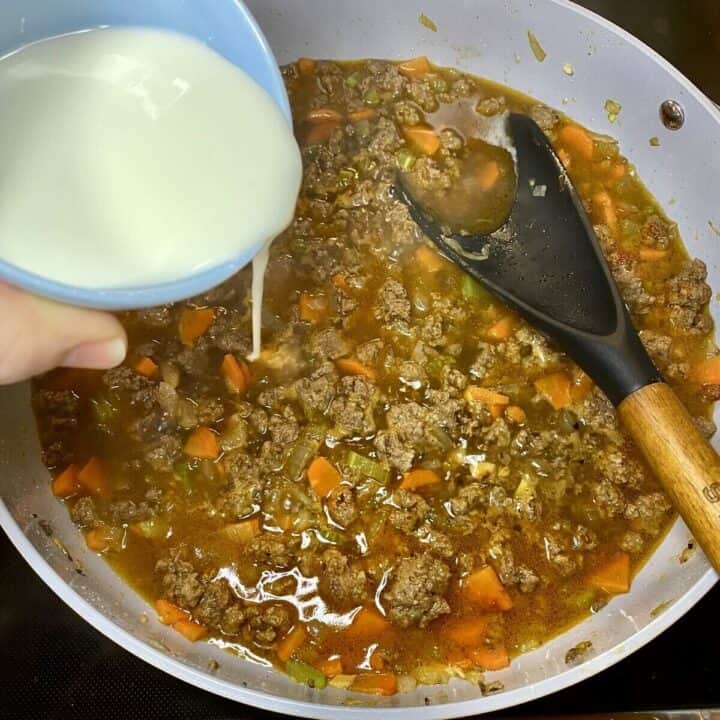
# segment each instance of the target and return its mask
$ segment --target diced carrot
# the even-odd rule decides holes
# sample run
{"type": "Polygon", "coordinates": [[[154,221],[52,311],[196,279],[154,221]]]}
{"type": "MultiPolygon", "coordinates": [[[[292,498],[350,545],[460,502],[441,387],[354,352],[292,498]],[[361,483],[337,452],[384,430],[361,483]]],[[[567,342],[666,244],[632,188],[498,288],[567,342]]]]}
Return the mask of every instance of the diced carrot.
{"type": "Polygon", "coordinates": [[[315,123],[321,123],[329,121],[337,122],[338,123],[342,121],[343,117],[341,113],[331,108],[327,108],[323,107],[314,109],[309,112],[306,119],[310,122],[315,123]]]}
{"type": "Polygon", "coordinates": [[[573,380],[570,392],[571,396],[573,402],[582,402],[587,397],[593,386],[593,382],[589,376],[582,370],[578,369],[573,380]]]}
{"type": "Polygon", "coordinates": [[[199,427],[191,433],[187,440],[183,449],[184,453],[192,457],[213,460],[217,458],[220,453],[220,448],[216,434],[206,427],[199,427]]]}
{"type": "Polygon", "coordinates": [[[280,528],[285,532],[292,530],[294,526],[295,522],[295,518],[292,514],[288,513],[283,513],[275,516],[276,525],[280,528]]]}
{"type": "Polygon", "coordinates": [[[389,672],[376,672],[372,673],[361,673],[356,675],[350,687],[350,691],[388,696],[396,694],[398,685],[396,674],[389,672]]]}
{"type": "Polygon", "coordinates": [[[561,147],[557,150],[557,154],[562,164],[566,170],[569,170],[571,166],[571,157],[565,149],[561,147]]]}
{"type": "Polygon", "coordinates": [[[484,404],[490,408],[494,405],[507,406],[509,403],[509,397],[505,395],[483,387],[470,385],[466,389],[464,395],[466,402],[472,401],[484,404]]]}
{"type": "Polygon", "coordinates": [[[228,353],[224,355],[221,367],[221,371],[224,377],[229,390],[234,393],[245,393],[249,385],[250,373],[249,369],[245,363],[236,359],[233,355],[228,353]]]}
{"type": "Polygon", "coordinates": [[[297,624],[285,637],[278,642],[276,650],[277,657],[284,663],[302,646],[306,639],[307,635],[306,631],[303,625],[297,624]]]}
{"type": "Polygon", "coordinates": [[[638,255],[641,260],[652,262],[668,258],[670,254],[670,250],[666,249],[648,248],[644,247],[639,250],[638,255]]]}
{"type": "Polygon", "coordinates": [[[77,478],[80,485],[88,492],[94,495],[105,496],[109,495],[109,487],[106,475],[102,464],[98,458],[92,457],[83,467],[78,473],[77,478]]]}
{"type": "Polygon", "coordinates": [[[558,140],[571,152],[587,161],[591,161],[594,153],[594,144],[592,139],[588,132],[582,128],[576,125],[565,125],[558,133],[558,140]]]}
{"type": "Polygon", "coordinates": [[[494,341],[502,341],[506,340],[510,337],[517,322],[517,317],[513,314],[507,314],[498,320],[490,327],[486,333],[487,338],[494,341]]]}
{"type": "Polygon", "coordinates": [[[371,120],[377,115],[377,111],[373,108],[360,108],[362,109],[355,110],[348,113],[348,119],[353,122],[358,122],[364,120],[371,120]]]}
{"type": "Polygon", "coordinates": [[[155,608],[160,622],[167,625],[174,625],[175,623],[188,618],[188,613],[176,605],[163,598],[158,598],[155,603],[155,608]]]}
{"type": "Polygon", "coordinates": [[[593,571],[588,578],[590,584],[608,593],[615,594],[624,593],[628,592],[630,585],[630,557],[628,553],[623,552],[615,554],[601,566],[593,571]]]}
{"type": "Polygon", "coordinates": [[[346,276],[341,273],[336,273],[332,278],[332,282],[335,287],[344,289],[348,289],[348,285],[346,276]]]}
{"type": "Polygon", "coordinates": [[[70,464],[66,468],[53,478],[51,485],[53,494],[57,497],[66,498],[77,493],[80,488],[78,477],[79,468],[74,464],[70,464]]]}
{"type": "Polygon", "coordinates": [[[326,677],[331,678],[343,674],[343,667],[341,659],[337,657],[322,660],[316,663],[316,666],[326,677]]]}
{"type": "Polygon", "coordinates": [[[315,60],[308,58],[299,58],[296,62],[299,74],[303,76],[309,76],[315,72],[316,64],[315,60]]]}
{"type": "Polygon", "coordinates": [[[260,533],[261,529],[260,524],[260,518],[257,516],[224,526],[219,532],[225,537],[234,542],[240,544],[246,544],[260,533]]]}
{"type": "Polygon", "coordinates": [[[310,464],[307,471],[308,480],[313,490],[319,497],[324,498],[341,483],[342,478],[339,472],[333,464],[324,457],[318,455],[310,464]]]}
{"type": "Polygon", "coordinates": [[[536,390],[545,397],[556,410],[566,407],[572,402],[571,391],[571,382],[569,376],[564,372],[556,372],[540,378],[534,382],[536,390]]]}
{"type": "Polygon", "coordinates": [[[151,378],[156,376],[159,370],[158,365],[149,357],[146,356],[141,358],[135,363],[134,368],[138,373],[146,377],[151,378]]]}
{"type": "Polygon", "coordinates": [[[313,295],[307,292],[302,292],[299,297],[298,303],[299,309],[299,315],[301,320],[312,324],[316,324],[322,321],[326,315],[328,307],[328,302],[327,297],[320,295],[313,295]]]}
{"type": "Polygon", "coordinates": [[[336,361],[336,365],[341,372],[345,374],[358,375],[362,375],[374,382],[376,378],[376,374],[373,369],[368,367],[355,358],[342,358],[337,360],[336,361]]]}
{"type": "Polygon", "coordinates": [[[416,147],[416,149],[426,155],[433,155],[440,149],[441,145],[439,137],[431,127],[426,125],[413,125],[415,126],[402,125],[402,131],[407,141],[416,147]]]}
{"type": "Polygon", "coordinates": [[[480,169],[477,175],[477,179],[478,185],[481,191],[488,191],[495,185],[500,176],[500,169],[498,163],[495,161],[491,161],[484,164],[480,169]]]}
{"type": "Polygon", "coordinates": [[[611,227],[614,227],[617,223],[617,217],[614,204],[609,194],[605,191],[600,191],[592,196],[593,208],[596,208],[598,217],[601,221],[611,227]]]}
{"type": "Polygon", "coordinates": [[[109,549],[110,545],[109,539],[105,528],[97,527],[90,530],[85,533],[85,539],[87,547],[95,552],[104,552],[109,549]]]}
{"type": "Polygon", "coordinates": [[[505,646],[501,644],[493,647],[481,647],[474,650],[469,654],[474,664],[481,669],[487,671],[496,671],[510,666],[510,659],[505,646]]]}
{"type": "Polygon", "coordinates": [[[408,78],[413,79],[418,79],[431,71],[431,66],[426,56],[420,56],[418,57],[401,62],[398,66],[399,71],[408,78]]]}
{"type": "Polygon", "coordinates": [[[452,643],[463,648],[477,648],[481,646],[487,634],[487,623],[481,618],[466,618],[459,620],[454,620],[449,622],[442,628],[441,632],[442,636],[446,638],[452,643]]]}
{"type": "Polygon", "coordinates": [[[184,308],[181,314],[179,322],[179,336],[182,343],[186,345],[191,345],[206,332],[214,320],[215,312],[212,308],[184,308]]]}
{"type": "Polygon", "coordinates": [[[466,577],[463,583],[463,591],[466,596],[482,608],[489,611],[507,611],[513,608],[513,602],[508,592],[502,584],[491,566],[485,566],[466,577]]]}
{"type": "Polygon", "coordinates": [[[423,245],[418,247],[414,255],[416,260],[423,270],[429,273],[435,273],[442,269],[447,264],[438,252],[426,245],[423,245]]]}
{"type": "Polygon", "coordinates": [[[697,383],[704,384],[720,384],[720,356],[714,356],[701,361],[690,371],[690,380],[697,383]]]}
{"type": "Polygon", "coordinates": [[[522,424],[526,422],[527,418],[525,411],[521,407],[514,405],[508,405],[505,411],[507,416],[514,422],[518,424],[522,424]]]}
{"type": "Polygon", "coordinates": [[[190,619],[183,619],[173,623],[173,628],[191,642],[195,642],[205,637],[208,633],[207,627],[190,619]]]}
{"type": "Polygon", "coordinates": [[[308,145],[320,144],[329,140],[336,128],[340,125],[339,121],[327,121],[320,123],[321,122],[313,123],[311,126],[305,137],[305,144],[308,145]]]}
{"type": "Polygon", "coordinates": [[[381,635],[390,628],[390,622],[375,609],[368,607],[364,607],[354,616],[352,623],[343,632],[349,637],[375,638],[381,635]]]}
{"type": "Polygon", "coordinates": [[[441,482],[440,476],[433,470],[422,468],[417,468],[406,472],[399,487],[402,489],[413,490],[430,485],[436,484],[441,482]]]}
{"type": "Polygon", "coordinates": [[[370,657],[369,662],[370,666],[373,670],[380,671],[384,670],[386,665],[386,659],[383,653],[379,648],[375,648],[370,657]]]}

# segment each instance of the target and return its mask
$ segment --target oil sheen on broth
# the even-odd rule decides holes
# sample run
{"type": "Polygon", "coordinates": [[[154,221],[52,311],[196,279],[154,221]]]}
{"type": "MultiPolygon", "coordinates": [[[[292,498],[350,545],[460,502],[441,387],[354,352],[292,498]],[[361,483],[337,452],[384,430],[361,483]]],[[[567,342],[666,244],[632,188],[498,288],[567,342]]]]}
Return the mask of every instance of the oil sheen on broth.
{"type": "MultiPolygon", "coordinates": [[[[244,72],[201,43],[183,35],[153,29],[100,29],[53,38],[24,47],[0,60],[0,257],[24,269],[69,285],[86,288],[138,287],[178,279],[241,258],[246,261],[290,223],[301,179],[301,157],[287,121],[273,99],[244,72]]],[[[262,273],[257,273],[256,300],[262,298],[262,273]]]]}

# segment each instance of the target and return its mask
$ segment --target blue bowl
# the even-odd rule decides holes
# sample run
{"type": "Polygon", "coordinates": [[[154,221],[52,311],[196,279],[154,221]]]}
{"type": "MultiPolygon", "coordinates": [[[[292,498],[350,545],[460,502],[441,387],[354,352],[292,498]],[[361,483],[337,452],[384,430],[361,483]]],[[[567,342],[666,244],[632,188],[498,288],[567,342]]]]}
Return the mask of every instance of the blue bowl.
{"type": "MultiPolygon", "coordinates": [[[[140,1],[114,0],[0,0],[0,56],[32,42],[67,33],[104,26],[141,26],[170,30],[196,38],[245,71],[272,96],[291,124],[291,114],[288,99],[277,63],[261,30],[243,2],[239,0],[144,0],[140,1]]],[[[71,304],[109,310],[118,310],[153,306],[176,301],[204,292],[226,280],[251,260],[254,252],[248,251],[245,256],[239,256],[232,261],[184,278],[151,286],[139,286],[105,289],[73,287],[27,271],[0,259],[0,279],[37,294],[71,304]]]]}

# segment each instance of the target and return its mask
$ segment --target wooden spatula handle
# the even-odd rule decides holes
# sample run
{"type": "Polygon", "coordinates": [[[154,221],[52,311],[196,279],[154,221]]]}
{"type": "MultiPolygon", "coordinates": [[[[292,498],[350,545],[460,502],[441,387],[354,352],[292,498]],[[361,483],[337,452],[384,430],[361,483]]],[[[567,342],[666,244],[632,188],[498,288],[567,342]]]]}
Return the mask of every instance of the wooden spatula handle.
{"type": "Polygon", "coordinates": [[[645,386],[625,398],[618,407],[620,417],[626,429],[632,437],[715,569],[720,573],[720,458],[708,442],[698,431],[688,413],[671,388],[666,383],[655,383],[645,386]]]}

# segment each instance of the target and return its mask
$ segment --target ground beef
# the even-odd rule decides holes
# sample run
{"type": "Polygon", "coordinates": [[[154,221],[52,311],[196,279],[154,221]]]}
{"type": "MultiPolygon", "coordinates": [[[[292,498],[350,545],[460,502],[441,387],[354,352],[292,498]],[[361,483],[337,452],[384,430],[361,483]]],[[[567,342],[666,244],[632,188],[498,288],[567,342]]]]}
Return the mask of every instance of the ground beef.
{"type": "Polygon", "coordinates": [[[268,424],[268,430],[272,438],[273,442],[284,445],[288,445],[294,442],[299,437],[299,426],[294,414],[289,406],[285,406],[282,415],[275,414],[270,417],[268,424]]]}
{"type": "Polygon", "coordinates": [[[393,573],[382,598],[388,609],[388,615],[395,624],[404,628],[416,625],[422,628],[435,619],[450,612],[449,604],[443,596],[447,589],[450,577],[450,570],[444,562],[428,553],[424,553],[403,559],[393,573]]]}
{"type": "Polygon", "coordinates": [[[670,322],[678,330],[693,333],[699,333],[703,334],[709,331],[712,325],[712,321],[705,311],[705,307],[712,295],[712,291],[705,281],[707,276],[707,270],[705,264],[697,259],[686,262],[680,272],[668,281],[667,300],[670,306],[670,322]]]}
{"type": "Polygon", "coordinates": [[[220,421],[223,417],[224,413],[223,401],[215,397],[201,397],[196,399],[196,415],[198,423],[202,425],[210,425],[220,421]]]}
{"type": "Polygon", "coordinates": [[[249,633],[254,641],[260,645],[269,645],[285,635],[290,628],[291,620],[288,609],[283,605],[276,603],[263,608],[261,613],[251,618],[247,625],[249,633]]]}
{"type": "Polygon", "coordinates": [[[702,435],[707,438],[711,438],[715,433],[717,429],[713,420],[709,418],[701,416],[698,416],[693,418],[694,423],[702,435]]]}
{"type": "Polygon", "coordinates": [[[490,97],[480,100],[476,106],[476,111],[480,114],[486,116],[490,116],[499,114],[505,111],[507,107],[507,102],[505,96],[493,96],[495,97],[490,97]]]}
{"type": "Polygon", "coordinates": [[[478,352],[475,359],[471,365],[469,370],[470,374],[479,379],[482,379],[488,375],[496,364],[500,359],[497,352],[497,346],[491,344],[480,340],[477,347],[478,352]]]}
{"type": "Polygon", "coordinates": [[[171,472],[175,463],[182,457],[182,444],[179,438],[174,435],[163,435],[156,440],[148,445],[145,454],[145,459],[152,469],[159,472],[171,472]]]}
{"type": "Polygon", "coordinates": [[[479,483],[472,483],[459,489],[457,495],[449,500],[447,506],[451,514],[457,517],[465,515],[487,503],[488,495],[487,489],[479,483]]]}
{"type": "Polygon", "coordinates": [[[562,118],[558,112],[542,104],[536,104],[530,108],[530,115],[535,122],[540,126],[543,131],[548,132],[553,131],[562,118]]]}
{"type": "Polygon", "coordinates": [[[336,389],[336,378],[334,367],[331,363],[324,363],[311,376],[298,380],[295,386],[297,398],[308,418],[318,414],[324,414],[327,410],[335,395],[336,389]]]}
{"type": "Polygon", "coordinates": [[[272,567],[278,569],[286,569],[292,565],[296,558],[296,543],[290,541],[285,538],[267,533],[263,533],[253,538],[247,548],[247,552],[250,557],[262,567],[272,567]]]}
{"type": "Polygon", "coordinates": [[[144,500],[138,503],[132,500],[119,500],[111,503],[109,507],[109,511],[116,523],[122,524],[133,523],[150,518],[153,514],[154,506],[144,500]]]}
{"type": "Polygon", "coordinates": [[[659,249],[665,249],[669,247],[672,239],[672,227],[657,215],[651,215],[643,224],[640,235],[642,242],[647,245],[656,247],[659,249]]]}
{"type": "Polygon", "coordinates": [[[102,378],[103,383],[108,389],[123,392],[133,405],[142,405],[150,408],[155,402],[155,387],[152,381],[128,367],[123,365],[104,372],[102,378]]]}
{"type": "Polygon", "coordinates": [[[403,472],[411,468],[415,455],[415,450],[406,443],[402,441],[396,431],[383,431],[378,432],[374,440],[374,445],[380,458],[385,459],[392,466],[403,472]]]}
{"type": "Polygon", "coordinates": [[[221,620],[219,624],[221,630],[224,634],[231,635],[238,635],[249,616],[248,609],[239,603],[233,603],[223,612],[221,620]]]}
{"type": "Polygon", "coordinates": [[[611,518],[618,516],[625,512],[626,502],[622,492],[608,480],[602,480],[593,487],[593,499],[595,503],[604,515],[611,518]]]}
{"type": "Polygon", "coordinates": [[[378,391],[364,376],[355,376],[349,375],[342,378],[339,384],[337,395],[330,405],[328,414],[335,424],[333,434],[337,437],[357,436],[366,437],[372,435],[375,431],[374,411],[378,400],[378,391]]]}
{"type": "Polygon", "coordinates": [[[251,324],[248,312],[243,312],[232,310],[224,313],[217,315],[207,334],[212,343],[224,353],[233,353],[242,357],[247,356],[252,347],[251,330],[251,324]]]}
{"type": "Polygon", "coordinates": [[[94,527],[98,523],[98,518],[94,500],[89,495],[78,499],[71,508],[71,517],[74,523],[83,529],[89,529],[94,527]]]}
{"type": "Polygon", "coordinates": [[[375,309],[375,317],[379,320],[389,325],[401,322],[407,323],[410,319],[411,304],[404,286],[396,280],[390,278],[383,284],[378,293],[375,309]]]}
{"type": "Polygon", "coordinates": [[[53,390],[45,389],[36,393],[34,397],[34,407],[39,419],[38,427],[43,450],[43,461],[50,468],[67,466],[73,459],[72,445],[69,441],[69,437],[76,430],[80,408],[80,402],[77,396],[70,390],[53,390]]]}
{"type": "Polygon", "coordinates": [[[175,357],[176,363],[181,367],[184,372],[193,377],[198,378],[206,377],[210,371],[210,358],[208,352],[201,347],[183,348],[175,357]]]}
{"type": "Polygon", "coordinates": [[[171,305],[164,305],[157,307],[139,310],[137,312],[137,316],[140,322],[152,328],[162,328],[166,327],[172,322],[173,316],[173,310],[171,305]]]}
{"type": "Polygon", "coordinates": [[[401,124],[411,126],[416,125],[422,122],[423,116],[422,111],[414,103],[406,101],[402,101],[395,104],[393,109],[396,120],[401,124]]]}
{"type": "Polygon", "coordinates": [[[345,485],[341,485],[333,491],[326,500],[327,509],[330,515],[335,522],[344,527],[351,525],[358,516],[358,510],[352,488],[345,485]]]}
{"type": "Polygon", "coordinates": [[[653,523],[657,523],[665,518],[669,513],[671,509],[671,505],[665,495],[660,492],[652,492],[640,496],[632,502],[628,503],[625,509],[625,517],[630,520],[635,519],[639,519],[653,523]]]}
{"type": "Polygon", "coordinates": [[[225,611],[231,603],[232,595],[227,583],[223,580],[215,580],[207,585],[202,597],[193,611],[193,618],[199,622],[213,626],[217,626],[221,624],[224,617],[225,611]]]}
{"type": "Polygon", "coordinates": [[[197,605],[205,590],[204,584],[192,564],[179,558],[179,552],[175,551],[165,558],[158,560],[155,566],[155,572],[161,576],[162,594],[185,609],[192,609],[197,605]]]}
{"type": "Polygon", "coordinates": [[[361,362],[368,365],[376,365],[384,348],[384,344],[382,340],[378,339],[374,339],[359,345],[356,349],[356,355],[361,362]]]}
{"type": "Polygon", "coordinates": [[[645,547],[645,540],[639,533],[629,530],[624,533],[619,544],[622,550],[631,554],[637,554],[642,553],[645,547]]]}
{"type": "Polygon", "coordinates": [[[309,343],[309,349],[312,355],[325,359],[336,359],[350,353],[351,346],[341,332],[334,328],[327,328],[311,335],[309,343]]]}
{"type": "Polygon", "coordinates": [[[256,460],[243,453],[228,453],[225,458],[225,466],[226,474],[229,480],[225,488],[219,496],[218,507],[228,520],[238,520],[251,514],[258,509],[261,500],[263,487],[260,477],[260,469],[256,460]]]}
{"type": "Polygon", "coordinates": [[[321,588],[325,596],[338,606],[346,607],[357,604],[365,598],[367,594],[365,572],[357,565],[351,565],[347,557],[337,550],[332,548],[325,551],[322,556],[323,571],[321,575],[321,588]]]}
{"type": "Polygon", "coordinates": [[[390,513],[389,518],[390,523],[407,534],[414,531],[428,515],[430,508],[427,502],[418,494],[402,489],[395,492],[392,498],[392,502],[394,506],[390,513]]]}
{"type": "Polygon", "coordinates": [[[525,565],[517,563],[512,548],[506,544],[501,542],[491,542],[492,556],[496,564],[499,577],[503,585],[511,587],[516,586],[524,593],[529,593],[534,591],[540,583],[540,579],[537,574],[525,565]]]}
{"type": "Polygon", "coordinates": [[[636,316],[646,315],[657,302],[657,298],[649,293],[645,288],[641,278],[634,272],[632,267],[622,263],[611,263],[611,266],[613,274],[625,303],[627,304],[632,314],[636,316]]]}
{"type": "Polygon", "coordinates": [[[544,545],[547,558],[556,568],[561,576],[565,577],[575,573],[580,564],[576,555],[570,552],[569,543],[560,533],[549,532],[544,534],[544,545]]]}

